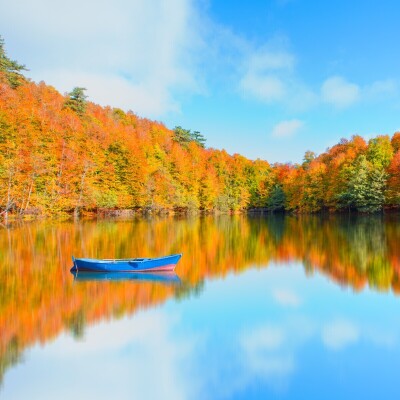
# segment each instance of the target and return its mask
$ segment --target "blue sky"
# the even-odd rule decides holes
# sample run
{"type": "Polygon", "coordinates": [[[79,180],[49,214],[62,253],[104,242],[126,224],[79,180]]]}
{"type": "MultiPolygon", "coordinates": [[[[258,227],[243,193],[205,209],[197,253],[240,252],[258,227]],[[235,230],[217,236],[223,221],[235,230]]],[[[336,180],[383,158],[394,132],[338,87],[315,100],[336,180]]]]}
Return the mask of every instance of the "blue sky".
{"type": "Polygon", "coordinates": [[[9,55],[27,65],[30,77],[36,81],[43,80],[65,93],[75,86],[85,86],[91,101],[133,110],[139,115],[162,121],[171,128],[177,125],[204,133],[209,146],[272,162],[301,161],[306,150],[321,152],[344,137],[359,134],[369,138],[377,134],[391,134],[400,129],[400,55],[398,50],[400,3],[394,0],[379,1],[369,0],[338,1],[333,2],[305,0],[224,1],[220,0],[71,0],[67,2],[47,0],[8,2],[0,0],[0,34],[4,37],[9,55]]]}

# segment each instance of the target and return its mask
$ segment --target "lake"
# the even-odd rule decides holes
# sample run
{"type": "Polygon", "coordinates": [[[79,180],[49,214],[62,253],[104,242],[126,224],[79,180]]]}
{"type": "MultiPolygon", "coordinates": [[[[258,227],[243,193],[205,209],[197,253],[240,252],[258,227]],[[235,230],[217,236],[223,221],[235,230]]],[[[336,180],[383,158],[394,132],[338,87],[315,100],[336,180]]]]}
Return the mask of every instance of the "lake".
{"type": "Polygon", "coordinates": [[[354,399],[399,398],[398,374],[400,369],[400,219],[399,215],[379,216],[238,216],[171,217],[119,221],[115,220],[16,223],[0,230],[0,398],[5,399],[222,399],[295,398],[354,399]],[[159,256],[173,253],[184,253],[176,269],[180,282],[164,282],[156,280],[78,280],[70,273],[71,257],[121,258],[135,256],[159,256]]]}

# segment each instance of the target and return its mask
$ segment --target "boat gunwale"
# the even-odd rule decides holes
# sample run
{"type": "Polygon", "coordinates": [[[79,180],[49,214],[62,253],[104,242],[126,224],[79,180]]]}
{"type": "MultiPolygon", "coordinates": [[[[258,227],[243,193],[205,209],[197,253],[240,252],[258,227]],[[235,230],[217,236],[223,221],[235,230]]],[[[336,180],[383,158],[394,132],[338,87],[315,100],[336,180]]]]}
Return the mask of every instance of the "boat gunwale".
{"type": "Polygon", "coordinates": [[[111,263],[128,263],[130,262],[143,263],[147,261],[152,261],[166,259],[172,258],[177,256],[182,257],[182,253],[177,253],[179,254],[175,254],[161,257],[149,258],[137,258],[115,259],[105,259],[83,258],[73,258],[74,261],[81,261],[91,263],[102,263],[106,264],[111,263]]]}

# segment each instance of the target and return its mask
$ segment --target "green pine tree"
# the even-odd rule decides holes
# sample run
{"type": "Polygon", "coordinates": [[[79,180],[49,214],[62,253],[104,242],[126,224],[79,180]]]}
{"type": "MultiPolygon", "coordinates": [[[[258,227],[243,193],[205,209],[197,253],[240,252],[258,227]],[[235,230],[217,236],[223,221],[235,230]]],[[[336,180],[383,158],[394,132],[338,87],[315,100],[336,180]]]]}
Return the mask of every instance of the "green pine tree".
{"type": "Polygon", "coordinates": [[[176,126],[173,131],[174,133],[174,135],[173,140],[174,140],[180,144],[183,145],[187,145],[191,140],[191,135],[190,130],[187,130],[183,128],[180,126],[176,126]]]}
{"type": "Polygon", "coordinates": [[[344,191],[338,196],[341,207],[346,207],[355,209],[361,212],[376,212],[381,210],[384,205],[387,174],[381,166],[375,165],[368,161],[364,154],[359,156],[353,169],[350,170],[349,179],[346,190],[344,191]]]}
{"type": "Polygon", "coordinates": [[[190,142],[193,142],[197,143],[200,147],[204,148],[206,140],[204,136],[198,131],[191,132],[190,130],[185,129],[180,126],[176,126],[173,131],[174,133],[173,140],[174,140],[184,146],[188,146],[186,145],[190,142]]]}
{"type": "Polygon", "coordinates": [[[273,188],[272,188],[270,196],[267,201],[267,208],[271,211],[283,211],[285,208],[286,197],[281,185],[276,184],[273,188]]]}
{"type": "MultiPolygon", "coordinates": [[[[25,65],[20,64],[16,61],[10,59],[7,55],[4,48],[4,40],[0,35],[0,71],[3,75],[5,80],[11,87],[15,89],[26,81],[26,79],[20,71],[27,71],[25,65]]],[[[0,82],[3,79],[0,73],[0,82]]]]}
{"type": "Polygon", "coordinates": [[[194,132],[190,134],[192,140],[197,143],[200,147],[204,148],[205,146],[206,139],[205,138],[199,131],[194,131],[194,132]]]}
{"type": "Polygon", "coordinates": [[[69,108],[81,116],[85,114],[87,105],[87,97],[84,92],[85,92],[86,88],[80,87],[76,87],[69,93],[68,94],[68,99],[64,102],[64,107],[69,108]]]}

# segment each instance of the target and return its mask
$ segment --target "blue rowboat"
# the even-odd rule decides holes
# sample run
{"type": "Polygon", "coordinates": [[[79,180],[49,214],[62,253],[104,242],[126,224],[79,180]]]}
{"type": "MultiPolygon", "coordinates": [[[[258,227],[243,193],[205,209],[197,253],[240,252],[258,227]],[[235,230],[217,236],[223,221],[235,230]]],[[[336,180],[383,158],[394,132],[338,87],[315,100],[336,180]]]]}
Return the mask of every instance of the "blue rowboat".
{"type": "Polygon", "coordinates": [[[76,271],[72,272],[75,281],[128,281],[153,282],[165,284],[180,284],[181,280],[175,272],[107,272],[97,272],[97,273],[82,271],[84,272],[76,271]]]}
{"type": "Polygon", "coordinates": [[[92,272],[162,272],[173,271],[176,265],[183,254],[176,254],[168,256],[156,258],[145,258],[123,259],[106,259],[72,258],[73,262],[73,267],[71,268],[71,272],[83,271],[92,272]]]}

